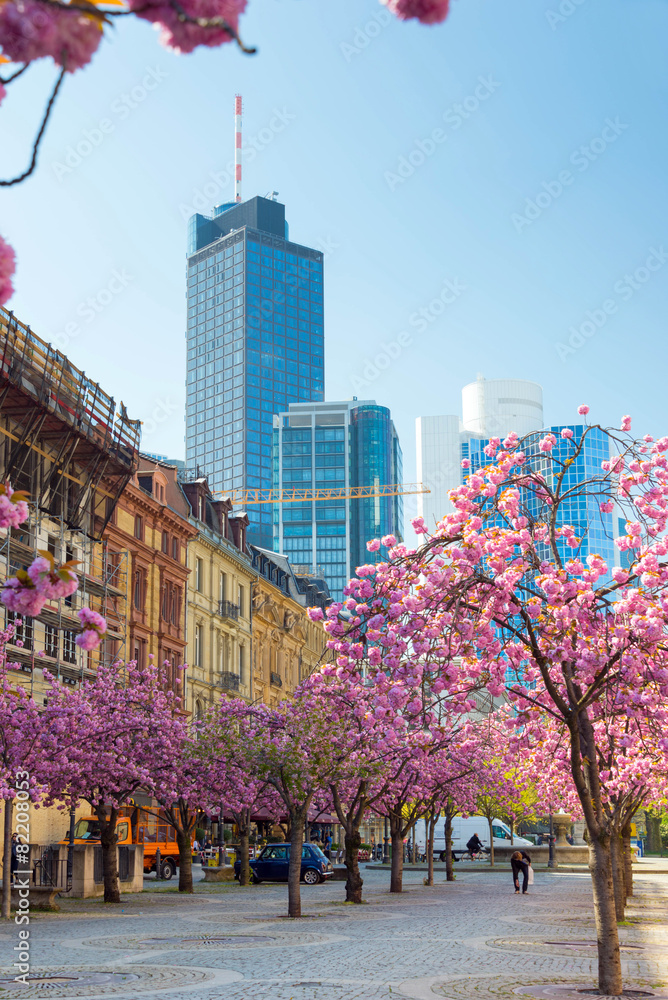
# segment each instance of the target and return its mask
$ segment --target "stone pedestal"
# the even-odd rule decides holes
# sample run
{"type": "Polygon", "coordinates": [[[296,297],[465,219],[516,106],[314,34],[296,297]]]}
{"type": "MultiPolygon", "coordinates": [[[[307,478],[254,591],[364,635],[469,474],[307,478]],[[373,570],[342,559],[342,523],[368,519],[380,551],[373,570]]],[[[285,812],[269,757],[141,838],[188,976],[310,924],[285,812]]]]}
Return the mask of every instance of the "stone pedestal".
{"type": "Polygon", "coordinates": [[[570,846],[567,839],[567,835],[570,831],[572,823],[570,815],[561,813],[553,814],[552,818],[556,835],[555,844],[556,847],[566,847],[570,846]]]}
{"type": "Polygon", "coordinates": [[[203,869],[205,882],[225,882],[234,880],[234,870],[233,866],[225,866],[221,867],[208,867],[203,869]]]}
{"type": "Polygon", "coordinates": [[[575,846],[586,846],[586,841],[584,838],[584,832],[586,827],[584,821],[575,821],[573,824],[573,837],[575,846]]]}

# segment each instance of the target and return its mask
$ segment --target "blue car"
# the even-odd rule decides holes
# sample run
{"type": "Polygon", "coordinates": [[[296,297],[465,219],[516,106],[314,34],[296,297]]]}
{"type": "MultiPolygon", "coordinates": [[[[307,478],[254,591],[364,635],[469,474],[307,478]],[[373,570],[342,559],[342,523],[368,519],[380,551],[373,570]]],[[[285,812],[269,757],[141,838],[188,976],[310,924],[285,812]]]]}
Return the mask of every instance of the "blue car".
{"type": "MultiPolygon", "coordinates": [[[[256,884],[266,881],[288,881],[288,876],[290,849],[290,844],[284,843],[267,845],[256,858],[250,860],[251,880],[256,884]]],[[[302,848],[301,878],[306,884],[313,885],[325,881],[333,876],[333,869],[327,858],[320,848],[312,844],[304,844],[302,848]]],[[[240,874],[241,862],[237,860],[234,867],[234,877],[238,880],[240,874]]]]}

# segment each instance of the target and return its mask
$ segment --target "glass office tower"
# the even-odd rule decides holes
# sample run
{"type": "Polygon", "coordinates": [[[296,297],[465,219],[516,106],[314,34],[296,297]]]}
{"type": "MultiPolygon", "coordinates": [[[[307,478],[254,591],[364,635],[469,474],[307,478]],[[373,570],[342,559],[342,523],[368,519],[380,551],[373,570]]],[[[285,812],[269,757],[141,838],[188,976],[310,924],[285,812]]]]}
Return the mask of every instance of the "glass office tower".
{"type": "MultiPolygon", "coordinates": [[[[295,402],[323,399],[323,253],[289,241],[284,205],[259,196],[240,204],[232,203],[219,206],[211,218],[197,214],[189,220],[187,270],[187,359],[186,464],[189,469],[200,468],[214,490],[272,487],[272,416],[295,402]]],[[[249,541],[265,548],[272,548],[271,506],[249,506],[249,541]]]]}
{"type": "MultiPolygon", "coordinates": [[[[353,486],[378,486],[402,482],[402,454],[397,434],[388,409],[372,402],[354,400],[293,405],[274,418],[274,487],[285,489],[346,489],[353,486]]],[[[326,499],[274,505],[274,549],[288,556],[294,565],[325,577],[334,600],[341,599],[343,589],[358,565],[379,560],[383,555],[366,551],[366,540],[391,533],[402,539],[403,505],[401,496],[361,499],[326,499]]]]}

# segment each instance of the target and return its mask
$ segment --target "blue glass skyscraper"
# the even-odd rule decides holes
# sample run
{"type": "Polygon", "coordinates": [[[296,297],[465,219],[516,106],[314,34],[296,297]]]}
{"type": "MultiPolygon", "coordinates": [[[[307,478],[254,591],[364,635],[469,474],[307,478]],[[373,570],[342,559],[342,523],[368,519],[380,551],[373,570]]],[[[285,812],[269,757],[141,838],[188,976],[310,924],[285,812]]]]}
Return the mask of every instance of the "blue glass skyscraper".
{"type": "MultiPolygon", "coordinates": [[[[610,458],[608,437],[598,428],[590,428],[578,455],[573,460],[574,450],[573,442],[561,437],[561,431],[567,426],[573,431],[573,441],[579,441],[585,429],[584,425],[555,425],[534,433],[523,440],[523,448],[533,470],[545,476],[549,486],[553,475],[551,462],[539,448],[539,440],[550,432],[558,439],[550,455],[560,463],[572,460],[565,473],[562,492],[564,498],[559,506],[557,526],[574,525],[576,536],[582,540],[577,550],[571,549],[562,538],[557,543],[560,555],[565,561],[576,554],[583,562],[589,554],[598,554],[604,558],[610,570],[619,563],[619,554],[614,541],[616,533],[614,512],[601,512],[600,503],[609,497],[597,493],[591,481],[602,475],[601,462],[610,458]],[[586,489],[577,489],[578,484],[591,483],[586,489]]],[[[483,452],[489,440],[471,439],[462,445],[462,458],[470,458],[471,470],[463,471],[462,480],[473,470],[489,463],[490,459],[483,452]]],[[[527,492],[525,499],[530,515],[539,516],[543,508],[532,493],[527,492]]],[[[544,555],[549,559],[550,555],[546,547],[544,555]]]]}
{"type": "MultiPolygon", "coordinates": [[[[397,434],[389,410],[370,401],[355,400],[291,405],[288,411],[274,417],[274,484],[275,488],[330,490],[379,486],[402,482],[402,454],[397,434]]],[[[376,561],[383,556],[366,551],[366,541],[390,533],[402,538],[403,505],[401,496],[379,496],[362,499],[333,498],[274,505],[274,548],[306,571],[324,576],[334,599],[341,599],[343,589],[358,565],[376,561]]]]}
{"type": "MultiPolygon", "coordinates": [[[[323,399],[323,253],[289,241],[284,204],[258,196],[246,202],[220,205],[212,217],[196,214],[189,221],[187,269],[187,355],[186,466],[201,469],[214,490],[272,487],[272,416],[295,402],[323,399]]],[[[249,541],[266,548],[272,548],[271,507],[249,506],[249,541]]]]}

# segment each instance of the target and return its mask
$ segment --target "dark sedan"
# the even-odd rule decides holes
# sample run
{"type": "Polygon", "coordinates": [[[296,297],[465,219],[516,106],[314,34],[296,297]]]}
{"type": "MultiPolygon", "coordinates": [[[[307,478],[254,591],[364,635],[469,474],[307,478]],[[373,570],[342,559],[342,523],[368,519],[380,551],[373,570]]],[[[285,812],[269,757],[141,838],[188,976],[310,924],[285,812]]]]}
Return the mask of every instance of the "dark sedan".
{"type": "MultiPolygon", "coordinates": [[[[282,881],[287,882],[288,876],[290,849],[290,844],[269,844],[261,852],[258,857],[250,860],[251,876],[252,881],[257,884],[266,881],[282,881]]],[[[301,880],[308,884],[318,884],[333,876],[333,870],[331,864],[319,847],[312,844],[304,844],[302,848],[301,880]]],[[[235,879],[239,878],[241,863],[238,859],[234,867],[235,879]]]]}

